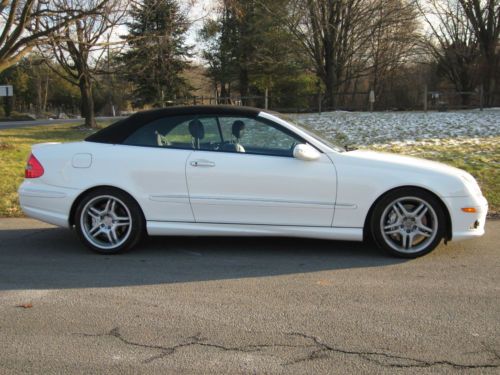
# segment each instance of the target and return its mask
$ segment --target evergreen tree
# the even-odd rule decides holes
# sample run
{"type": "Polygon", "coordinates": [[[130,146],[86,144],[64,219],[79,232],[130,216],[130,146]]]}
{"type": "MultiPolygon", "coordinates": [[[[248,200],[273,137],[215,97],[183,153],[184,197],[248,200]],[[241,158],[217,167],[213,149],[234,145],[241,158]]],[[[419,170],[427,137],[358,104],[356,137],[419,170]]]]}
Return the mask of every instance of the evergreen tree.
{"type": "MultiPolygon", "coordinates": [[[[207,20],[200,34],[200,38],[204,43],[203,57],[208,63],[208,75],[213,81],[221,97],[230,96],[231,88],[235,88],[242,97],[262,96],[267,88],[275,100],[286,95],[291,96],[299,94],[298,92],[280,92],[279,87],[284,87],[281,83],[293,81],[306,70],[306,60],[295,40],[283,24],[282,18],[286,17],[288,0],[276,0],[272,2],[264,2],[253,0],[220,0],[217,18],[207,20]]],[[[248,99],[243,99],[243,103],[249,105],[264,105],[248,99]]]]}
{"type": "Polygon", "coordinates": [[[176,0],[144,0],[133,5],[130,12],[128,44],[130,48],[122,57],[123,67],[126,78],[135,86],[133,102],[139,106],[150,104],[157,106],[164,106],[166,102],[173,99],[177,96],[184,95],[190,90],[181,74],[188,64],[187,58],[191,56],[190,51],[191,47],[185,44],[185,35],[188,29],[188,23],[176,0]]]}

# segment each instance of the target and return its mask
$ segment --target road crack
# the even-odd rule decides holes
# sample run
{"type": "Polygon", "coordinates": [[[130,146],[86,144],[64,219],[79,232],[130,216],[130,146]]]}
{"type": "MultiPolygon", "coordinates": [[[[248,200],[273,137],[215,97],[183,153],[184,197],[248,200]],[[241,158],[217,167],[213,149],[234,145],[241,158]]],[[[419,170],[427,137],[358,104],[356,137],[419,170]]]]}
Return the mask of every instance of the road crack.
{"type": "Polygon", "coordinates": [[[309,348],[315,345],[301,345],[279,344],[255,344],[240,346],[225,346],[225,345],[208,342],[199,333],[193,336],[188,337],[185,342],[170,346],[139,343],[126,338],[120,332],[119,327],[116,327],[109,331],[109,332],[96,334],[82,333],[74,333],[77,335],[88,337],[112,337],[117,339],[124,344],[131,346],[150,349],[158,350],[160,353],[144,360],[143,363],[149,363],[173,354],[178,350],[182,348],[194,346],[208,347],[230,352],[243,352],[241,353],[257,352],[267,348],[279,347],[298,348],[309,348]]]}
{"type": "Polygon", "coordinates": [[[186,338],[183,342],[170,346],[137,342],[127,338],[121,333],[119,327],[115,327],[108,332],[95,334],[83,333],[74,334],[86,337],[112,337],[129,346],[157,350],[158,354],[149,357],[142,362],[149,363],[174,354],[180,349],[195,346],[213,348],[221,351],[246,353],[257,352],[271,348],[286,348],[311,350],[307,355],[296,358],[283,364],[287,366],[329,357],[333,353],[355,356],[383,367],[402,368],[424,368],[436,366],[447,366],[458,369],[477,369],[500,368],[500,354],[483,343],[484,349],[475,353],[487,353],[491,358],[491,363],[477,363],[473,364],[459,363],[447,360],[441,360],[431,361],[379,351],[366,351],[341,348],[324,342],[319,337],[299,332],[290,332],[285,335],[302,338],[308,342],[304,344],[289,344],[285,343],[255,344],[236,346],[228,346],[216,343],[210,342],[199,333],[186,338]]]}
{"type": "Polygon", "coordinates": [[[448,366],[459,369],[500,368],[500,357],[498,353],[484,344],[485,349],[477,353],[487,353],[493,357],[491,363],[465,364],[444,360],[430,361],[383,352],[373,351],[361,351],[339,348],[323,342],[318,337],[298,332],[292,332],[288,335],[300,337],[313,343],[316,348],[308,355],[304,357],[296,359],[285,364],[289,365],[328,357],[330,353],[336,353],[348,355],[358,356],[370,362],[386,367],[411,368],[421,368],[437,366],[448,366]]]}

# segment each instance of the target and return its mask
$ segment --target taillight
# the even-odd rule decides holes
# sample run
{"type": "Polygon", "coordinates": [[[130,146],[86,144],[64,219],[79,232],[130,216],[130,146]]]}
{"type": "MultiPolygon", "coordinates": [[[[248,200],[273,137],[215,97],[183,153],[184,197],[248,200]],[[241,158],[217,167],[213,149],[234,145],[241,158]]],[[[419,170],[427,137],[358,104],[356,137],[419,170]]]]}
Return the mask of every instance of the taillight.
{"type": "Polygon", "coordinates": [[[44,173],[44,169],[40,162],[39,162],[33,154],[30,154],[25,170],[25,178],[37,178],[41,177],[44,173]]]}

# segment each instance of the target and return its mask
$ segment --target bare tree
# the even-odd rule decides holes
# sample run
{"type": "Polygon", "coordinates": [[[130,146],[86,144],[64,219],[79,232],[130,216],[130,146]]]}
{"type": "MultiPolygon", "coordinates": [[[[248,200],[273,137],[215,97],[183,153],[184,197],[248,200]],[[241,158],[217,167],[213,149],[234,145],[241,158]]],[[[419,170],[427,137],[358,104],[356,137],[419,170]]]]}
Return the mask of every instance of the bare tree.
{"type": "Polygon", "coordinates": [[[13,65],[26,55],[38,44],[43,43],[55,32],[75,21],[93,13],[100,11],[108,0],[93,1],[92,6],[74,7],[62,0],[0,0],[0,72],[13,65]]]}
{"type": "MultiPolygon", "coordinates": [[[[99,11],[68,23],[60,32],[52,35],[48,43],[49,48],[43,51],[48,58],[54,58],[62,68],[64,73],[62,77],[79,87],[81,95],[81,114],[85,119],[85,125],[89,127],[96,127],[94,108],[93,85],[96,75],[100,73],[101,60],[107,57],[108,48],[112,45],[122,45],[124,41],[118,40],[114,41],[110,38],[126,13],[124,5],[121,0],[107,0],[106,4],[99,11]]],[[[100,0],[61,0],[67,8],[79,8],[90,7],[95,10],[100,0]]]]}
{"type": "Polygon", "coordinates": [[[419,2],[419,8],[430,32],[422,39],[422,44],[434,59],[437,64],[438,72],[445,76],[455,87],[457,91],[462,92],[462,104],[468,104],[470,96],[467,92],[473,91],[477,87],[478,61],[480,52],[477,38],[460,3],[456,0],[428,0],[419,2]]]}
{"type": "Polygon", "coordinates": [[[499,61],[499,55],[498,51],[500,32],[500,2],[497,0],[458,0],[461,4],[479,44],[483,61],[484,73],[482,76],[482,81],[485,89],[487,105],[492,105],[496,88],[496,78],[499,61]]]}
{"type": "MultiPolygon", "coordinates": [[[[402,0],[290,0],[290,16],[287,23],[310,57],[315,67],[316,73],[325,85],[327,106],[332,107],[336,105],[335,97],[342,87],[347,88],[350,82],[370,74],[378,77],[394,63],[402,61],[402,51],[381,54],[383,48],[392,47],[396,49],[408,41],[406,30],[404,39],[397,36],[405,27],[404,23],[408,24],[411,12],[409,2],[402,0]]],[[[409,51],[405,46],[404,52],[409,51]]]]}
{"type": "Polygon", "coordinates": [[[403,0],[379,0],[376,12],[371,20],[371,31],[369,37],[369,45],[367,45],[369,77],[369,85],[374,91],[377,98],[379,97],[391,80],[393,74],[399,69],[413,60],[417,52],[418,31],[417,10],[413,2],[407,2],[403,0]]]}

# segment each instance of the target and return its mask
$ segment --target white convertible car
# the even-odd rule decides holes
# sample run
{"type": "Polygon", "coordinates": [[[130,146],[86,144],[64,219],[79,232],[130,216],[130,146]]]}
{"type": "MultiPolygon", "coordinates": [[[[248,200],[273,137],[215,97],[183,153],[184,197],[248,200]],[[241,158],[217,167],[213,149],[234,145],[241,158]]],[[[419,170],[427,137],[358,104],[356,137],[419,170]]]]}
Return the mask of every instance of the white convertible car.
{"type": "Polygon", "coordinates": [[[74,228],[85,245],[98,252],[109,254],[132,248],[145,235],[252,236],[283,236],[355,241],[372,238],[379,247],[397,256],[416,257],[430,252],[442,241],[459,240],[483,235],[488,205],[474,178],[464,171],[434,162],[389,154],[364,151],[347,151],[324,140],[278,115],[251,108],[219,106],[185,106],[141,112],[101,130],[81,142],[34,145],[26,167],[26,178],[19,190],[21,206],[26,215],[58,226],[74,228]]]}

